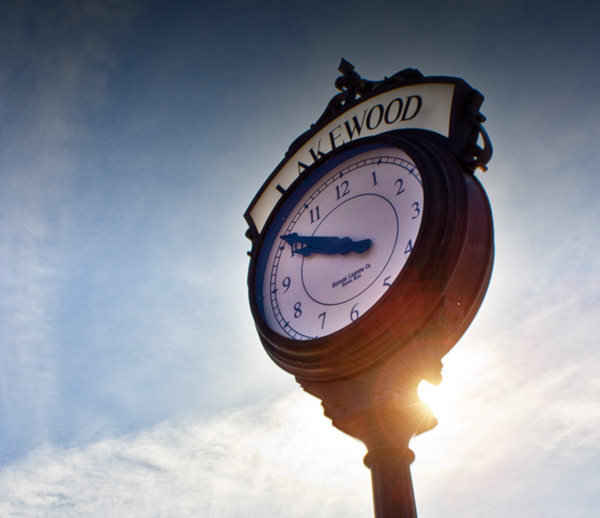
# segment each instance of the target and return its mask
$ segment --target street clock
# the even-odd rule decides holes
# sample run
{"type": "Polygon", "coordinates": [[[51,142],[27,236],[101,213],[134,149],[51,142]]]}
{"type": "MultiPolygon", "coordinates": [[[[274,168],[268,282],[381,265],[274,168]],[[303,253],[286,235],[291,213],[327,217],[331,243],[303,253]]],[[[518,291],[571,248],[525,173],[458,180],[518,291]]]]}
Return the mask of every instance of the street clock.
{"type": "Polygon", "coordinates": [[[249,276],[250,305],[261,340],[272,359],[291,374],[310,380],[337,379],[370,368],[420,341],[437,349],[430,353],[441,358],[463,334],[481,303],[490,279],[493,257],[493,232],[491,212],[485,192],[473,174],[477,167],[484,168],[492,149],[481,123],[485,120],[478,110],[484,98],[459,78],[423,78],[417,71],[403,72],[377,84],[359,79],[349,64],[342,62],[345,103],[336,98],[316,126],[293,143],[285,158],[261,188],[245,215],[250,227],[247,235],[253,240],[249,276]],[[361,84],[368,91],[358,98],[353,98],[361,84]],[[483,135],[483,148],[476,142],[483,135]]]}
{"type": "Polygon", "coordinates": [[[411,68],[378,82],[363,80],[348,62],[342,61],[336,87],[340,90],[311,129],[297,138],[256,195],[245,214],[251,246],[248,282],[250,307],[261,340],[268,354],[281,368],[294,375],[304,389],[322,400],[325,413],[339,429],[365,442],[372,458],[392,447],[410,458],[409,438],[435,426],[435,419],[416,403],[416,387],[423,378],[435,384],[440,381],[441,358],[454,346],[478,312],[490,280],[494,253],[492,215],[487,197],[474,172],[485,169],[493,151],[479,111],[484,97],[460,78],[426,77],[411,68]]]}

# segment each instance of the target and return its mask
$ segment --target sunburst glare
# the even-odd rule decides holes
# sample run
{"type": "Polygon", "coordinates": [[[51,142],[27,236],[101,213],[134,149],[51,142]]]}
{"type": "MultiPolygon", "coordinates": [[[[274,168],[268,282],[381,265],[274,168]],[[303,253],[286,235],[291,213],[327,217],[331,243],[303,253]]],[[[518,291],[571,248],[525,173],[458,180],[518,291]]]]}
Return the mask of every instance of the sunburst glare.
{"type": "Polygon", "coordinates": [[[445,391],[438,386],[434,386],[422,379],[418,387],[418,397],[435,412],[441,410],[443,410],[447,403],[447,399],[445,396],[445,391]]]}

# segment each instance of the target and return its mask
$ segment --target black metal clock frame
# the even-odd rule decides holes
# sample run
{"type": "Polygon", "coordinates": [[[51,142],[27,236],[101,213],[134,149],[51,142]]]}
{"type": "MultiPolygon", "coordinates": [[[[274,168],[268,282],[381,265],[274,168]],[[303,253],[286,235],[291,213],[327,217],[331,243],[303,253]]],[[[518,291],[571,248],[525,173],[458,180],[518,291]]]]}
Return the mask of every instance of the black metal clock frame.
{"type": "Polygon", "coordinates": [[[316,124],[291,145],[286,157],[269,178],[245,214],[250,227],[247,235],[253,241],[249,272],[250,305],[260,338],[268,354],[281,368],[294,375],[304,389],[322,400],[325,413],[337,428],[361,440],[369,450],[364,462],[372,471],[376,518],[416,517],[409,465],[415,457],[407,446],[411,438],[434,427],[437,422],[428,408],[418,400],[417,387],[423,378],[435,384],[441,381],[441,359],[454,345],[469,326],[481,304],[491,277],[494,252],[492,214],[486,194],[473,172],[477,168],[484,169],[491,156],[491,143],[481,124],[486,119],[478,112],[484,97],[459,78],[424,78],[417,70],[407,69],[380,82],[363,81],[350,64],[343,60],[336,86],[342,93],[334,97],[316,124]],[[346,150],[375,143],[398,147],[411,157],[421,174],[424,193],[422,224],[407,264],[383,297],[368,311],[353,323],[331,335],[300,343],[272,331],[262,317],[255,287],[257,265],[267,230],[274,224],[278,210],[301,184],[322,166],[346,150]],[[451,83],[454,87],[448,137],[422,129],[401,129],[351,141],[319,158],[290,185],[272,211],[260,233],[254,225],[250,212],[269,182],[306,142],[340,114],[382,92],[403,86],[438,82],[451,83]],[[483,148],[476,143],[481,136],[483,148]]]}

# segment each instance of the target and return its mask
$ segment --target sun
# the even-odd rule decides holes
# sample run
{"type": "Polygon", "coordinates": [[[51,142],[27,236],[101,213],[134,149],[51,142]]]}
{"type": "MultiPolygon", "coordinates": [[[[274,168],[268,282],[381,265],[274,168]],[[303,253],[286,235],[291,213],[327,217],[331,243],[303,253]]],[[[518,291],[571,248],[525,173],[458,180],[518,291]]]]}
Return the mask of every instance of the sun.
{"type": "Polygon", "coordinates": [[[429,406],[434,412],[437,410],[443,410],[447,405],[447,392],[440,388],[440,386],[434,386],[422,379],[418,387],[418,395],[422,402],[429,406]]]}

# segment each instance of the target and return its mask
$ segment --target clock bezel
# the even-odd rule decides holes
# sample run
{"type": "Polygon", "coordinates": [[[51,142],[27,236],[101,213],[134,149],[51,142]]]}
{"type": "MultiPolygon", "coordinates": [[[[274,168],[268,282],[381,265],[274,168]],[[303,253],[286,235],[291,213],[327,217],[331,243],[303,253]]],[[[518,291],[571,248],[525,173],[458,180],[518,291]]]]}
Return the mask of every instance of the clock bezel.
{"type": "MultiPolygon", "coordinates": [[[[277,242],[280,234],[284,232],[284,227],[278,227],[274,232],[272,226],[290,218],[299,206],[301,200],[321,184],[324,178],[330,175],[333,170],[339,170],[341,166],[350,162],[361,161],[365,153],[374,152],[380,149],[384,155],[386,150],[399,149],[388,144],[370,142],[359,146],[353,146],[342,150],[329,160],[314,168],[302,176],[302,181],[285,196],[275,210],[277,216],[265,225],[265,234],[262,240],[256,267],[255,290],[256,294],[255,298],[258,302],[263,299],[264,280],[268,273],[269,256],[277,242]]],[[[269,293],[263,303],[257,303],[262,319],[266,321],[265,312],[269,313],[268,304],[269,293]]],[[[286,336],[278,329],[272,329],[277,333],[286,336]]],[[[324,337],[333,335],[336,331],[323,336],[324,337]]],[[[292,330],[301,333],[292,326],[292,330]]],[[[308,297],[312,299],[311,294],[307,293],[308,297]]],[[[421,183],[420,176],[417,181],[421,183]]],[[[412,239],[416,242],[416,236],[412,239]]]]}
{"type": "Polygon", "coordinates": [[[491,224],[491,213],[485,192],[473,175],[464,171],[438,136],[424,130],[399,130],[394,132],[361,139],[341,146],[321,161],[314,164],[298,177],[274,207],[252,249],[248,280],[251,309],[261,341],[271,358],[288,372],[306,379],[325,380],[348,376],[379,362],[419,339],[423,334],[431,331],[444,312],[444,299],[449,295],[463,304],[461,311],[457,311],[458,321],[449,326],[444,340],[449,350],[470,323],[481,303],[489,281],[493,259],[493,230],[491,224]],[[271,329],[263,318],[256,296],[257,267],[266,238],[283,205],[303,188],[310,177],[324,167],[329,170],[348,158],[343,158],[351,149],[357,156],[361,151],[382,146],[391,146],[404,150],[418,168],[423,184],[423,209],[420,229],[407,262],[385,294],[366,312],[343,328],[325,337],[299,341],[280,335],[271,329]],[[483,246],[465,246],[474,238],[483,246]]]}

